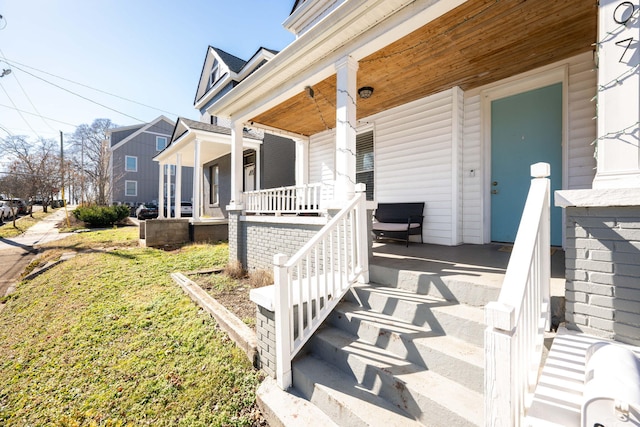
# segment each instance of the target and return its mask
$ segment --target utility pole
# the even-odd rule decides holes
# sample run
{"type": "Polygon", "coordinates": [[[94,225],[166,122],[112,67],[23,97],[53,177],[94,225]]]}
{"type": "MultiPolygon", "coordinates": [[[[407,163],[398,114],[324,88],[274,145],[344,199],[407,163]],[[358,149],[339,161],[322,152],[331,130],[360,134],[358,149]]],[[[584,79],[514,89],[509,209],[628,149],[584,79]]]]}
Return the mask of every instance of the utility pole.
{"type": "Polygon", "coordinates": [[[65,198],[64,177],[64,160],[63,137],[63,132],[59,130],[60,134],[60,154],[61,162],[60,166],[61,170],[61,194],[66,216],[67,227],[70,227],[70,224],[67,210],[67,206],[65,198]]]}

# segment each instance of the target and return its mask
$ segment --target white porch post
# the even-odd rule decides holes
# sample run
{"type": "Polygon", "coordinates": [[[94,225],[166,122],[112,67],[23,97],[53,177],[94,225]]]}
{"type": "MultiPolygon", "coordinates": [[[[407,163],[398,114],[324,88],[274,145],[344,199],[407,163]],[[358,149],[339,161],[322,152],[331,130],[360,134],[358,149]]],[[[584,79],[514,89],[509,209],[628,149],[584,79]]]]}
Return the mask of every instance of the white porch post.
{"type": "Polygon", "coordinates": [[[261,184],[261,147],[259,147],[255,149],[256,156],[255,165],[255,190],[260,190],[262,189],[261,184]]]}
{"type": "Polygon", "coordinates": [[[336,185],[334,199],[343,202],[351,199],[355,195],[356,147],[356,80],[358,65],[357,61],[350,56],[346,56],[336,63],[337,79],[336,111],[336,185]]]}
{"type": "Polygon", "coordinates": [[[166,166],[167,176],[167,218],[171,218],[173,216],[171,215],[172,205],[171,200],[172,196],[171,185],[171,164],[167,164],[166,166]]]}
{"type": "Polygon", "coordinates": [[[175,191],[175,210],[177,218],[181,217],[181,197],[182,167],[181,152],[176,154],[175,191]]]}
{"type": "Polygon", "coordinates": [[[615,0],[601,0],[599,4],[598,19],[598,43],[597,47],[598,61],[597,128],[597,171],[592,188],[621,188],[640,187],[640,136],[638,132],[640,112],[640,64],[637,44],[640,37],[640,22],[637,2],[626,2],[615,0]]]}
{"type": "Polygon", "coordinates": [[[164,190],[165,180],[164,176],[165,166],[163,163],[159,163],[159,178],[158,201],[158,218],[161,219],[165,218],[164,211],[164,206],[165,202],[164,197],[164,190]]]}
{"type": "Polygon", "coordinates": [[[196,221],[200,220],[200,214],[201,184],[200,173],[202,168],[200,163],[201,155],[201,144],[200,140],[196,138],[195,140],[194,157],[193,187],[193,200],[192,204],[193,220],[196,221]]]}
{"type": "Polygon", "coordinates": [[[242,194],[243,172],[243,127],[241,122],[236,121],[232,123],[231,128],[231,190],[230,209],[238,210],[242,210],[242,194]]]}
{"type": "Polygon", "coordinates": [[[308,172],[309,150],[309,140],[295,139],[295,186],[302,186],[308,183],[308,172]]]}

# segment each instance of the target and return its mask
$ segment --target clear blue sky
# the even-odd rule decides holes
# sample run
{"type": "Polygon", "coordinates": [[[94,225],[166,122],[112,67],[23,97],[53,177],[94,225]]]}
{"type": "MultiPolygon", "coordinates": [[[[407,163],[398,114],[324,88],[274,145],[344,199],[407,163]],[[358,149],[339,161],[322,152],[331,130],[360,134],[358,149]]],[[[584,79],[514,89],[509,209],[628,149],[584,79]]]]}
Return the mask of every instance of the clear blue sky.
{"type": "Polygon", "coordinates": [[[97,118],[108,118],[121,127],[150,121],[162,114],[174,120],[177,115],[193,119],[199,119],[199,113],[192,107],[196,89],[208,45],[215,46],[247,61],[260,46],[282,51],[295,37],[281,26],[290,12],[295,0],[0,0],[0,70],[11,67],[12,73],[0,78],[0,139],[8,134],[59,139],[59,132],[72,133],[77,125],[92,122],[97,118]],[[159,111],[98,92],[70,82],[75,82],[163,110],[159,111]],[[102,107],[40,80],[48,81],[124,114],[102,107]],[[4,59],[16,64],[9,67],[4,59]]]}

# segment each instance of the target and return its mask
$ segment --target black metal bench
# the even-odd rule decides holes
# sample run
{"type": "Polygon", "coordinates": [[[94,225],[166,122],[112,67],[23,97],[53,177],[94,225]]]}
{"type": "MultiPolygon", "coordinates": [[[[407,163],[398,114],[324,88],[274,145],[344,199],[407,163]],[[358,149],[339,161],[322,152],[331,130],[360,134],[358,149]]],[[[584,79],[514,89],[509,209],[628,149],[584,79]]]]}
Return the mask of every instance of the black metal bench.
{"type": "Polygon", "coordinates": [[[423,218],[424,202],[410,202],[408,203],[379,203],[374,215],[372,230],[376,238],[387,238],[405,241],[408,247],[409,235],[420,235],[423,244],[422,230],[423,218]]]}

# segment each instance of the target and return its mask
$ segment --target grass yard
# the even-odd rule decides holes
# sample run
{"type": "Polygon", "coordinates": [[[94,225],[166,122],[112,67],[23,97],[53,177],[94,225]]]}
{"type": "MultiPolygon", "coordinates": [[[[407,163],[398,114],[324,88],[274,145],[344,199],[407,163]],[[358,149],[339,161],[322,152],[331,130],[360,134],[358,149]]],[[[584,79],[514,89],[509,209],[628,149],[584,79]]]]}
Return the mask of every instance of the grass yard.
{"type": "Polygon", "coordinates": [[[29,281],[21,283],[0,313],[0,426],[198,426],[259,425],[259,417],[255,405],[255,391],[261,379],[261,373],[254,370],[243,352],[218,328],[212,318],[197,308],[171,279],[168,273],[224,266],[227,260],[227,245],[192,245],[170,252],[133,246],[137,231],[136,226],[84,233],[46,245],[52,253],[80,250],[78,255],[29,281]]]}

